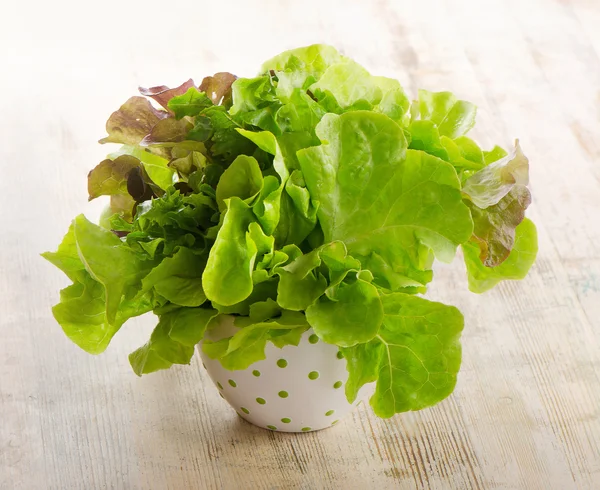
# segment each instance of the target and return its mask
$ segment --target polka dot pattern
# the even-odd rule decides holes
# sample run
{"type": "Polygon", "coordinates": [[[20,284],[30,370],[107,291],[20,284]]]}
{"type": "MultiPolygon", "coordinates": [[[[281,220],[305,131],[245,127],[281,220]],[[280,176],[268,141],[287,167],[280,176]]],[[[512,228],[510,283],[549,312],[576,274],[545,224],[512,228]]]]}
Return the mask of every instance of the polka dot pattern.
{"type": "MultiPolygon", "coordinates": [[[[298,346],[291,345],[280,348],[268,343],[265,350],[265,359],[257,362],[244,370],[229,371],[223,368],[219,361],[213,360],[201,353],[207,372],[219,390],[219,394],[235,409],[239,416],[256,425],[273,431],[294,432],[309,432],[333,426],[354,407],[346,399],[343,387],[347,378],[346,361],[336,346],[323,342],[310,330],[303,334],[298,346]]],[[[211,330],[210,335],[217,331],[218,327],[211,330]]],[[[217,337],[209,339],[218,341],[221,337],[217,337]]]]}

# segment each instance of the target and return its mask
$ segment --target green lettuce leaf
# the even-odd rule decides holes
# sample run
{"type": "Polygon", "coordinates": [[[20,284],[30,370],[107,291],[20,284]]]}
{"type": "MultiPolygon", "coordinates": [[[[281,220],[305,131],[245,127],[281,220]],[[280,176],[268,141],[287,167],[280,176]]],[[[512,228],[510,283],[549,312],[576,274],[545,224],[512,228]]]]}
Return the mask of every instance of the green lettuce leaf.
{"type": "MultiPolygon", "coordinates": [[[[147,271],[147,267],[131,256],[125,271],[134,269],[133,275],[118,281],[110,280],[102,267],[95,264],[106,251],[107,246],[119,247],[120,241],[115,235],[92,224],[81,215],[72,224],[56,252],[47,252],[41,255],[59,268],[72,280],[73,284],[62,290],[59,303],[53,307],[53,314],[67,336],[82,349],[92,354],[97,354],[104,351],[112,338],[126,320],[150,311],[153,306],[153,298],[149,295],[138,295],[137,279],[147,271]],[[87,239],[78,241],[77,237],[88,226],[91,230],[90,236],[99,240],[93,248],[87,239]],[[107,291],[112,295],[112,299],[107,295],[107,291]],[[100,282],[98,276],[106,282],[100,282]],[[109,316],[108,308],[112,308],[109,316]]],[[[126,257],[122,249],[113,253],[121,258],[126,257]]]]}
{"type": "MultiPolygon", "coordinates": [[[[335,104],[343,110],[348,108],[360,102],[367,102],[371,107],[381,101],[383,93],[375,78],[371,76],[367,70],[357,63],[351,60],[341,63],[337,63],[328,67],[321,77],[317,82],[309,87],[319,101],[329,96],[335,98],[335,104]]],[[[328,105],[330,109],[334,109],[333,100],[328,105]]]]}
{"type": "Polygon", "coordinates": [[[463,317],[456,308],[433,302],[414,296],[398,293],[381,296],[384,312],[382,325],[377,337],[366,344],[361,344],[341,350],[348,363],[349,378],[346,389],[348,401],[354,401],[359,390],[365,383],[377,380],[375,392],[371,398],[370,403],[376,415],[387,419],[397,413],[425,408],[441,401],[453,391],[461,361],[461,350],[459,339],[463,326],[463,317]]]}
{"type": "Polygon", "coordinates": [[[526,218],[516,227],[514,244],[507,258],[500,264],[494,267],[485,267],[480,258],[480,249],[477,243],[471,241],[462,245],[463,252],[467,270],[469,289],[475,293],[482,293],[490,289],[503,280],[519,280],[524,279],[535,260],[538,248],[536,228],[532,221],[526,218]]]}
{"type": "MultiPolygon", "coordinates": [[[[401,128],[385,115],[362,111],[356,111],[337,116],[330,114],[324,117],[317,128],[317,133],[322,142],[321,146],[300,150],[298,156],[305,180],[312,199],[319,201],[318,215],[325,241],[342,240],[347,246],[350,254],[371,266],[376,265],[375,256],[395,273],[405,277],[407,282],[424,284],[430,279],[431,249],[440,260],[448,261],[453,258],[457,245],[467,241],[474,229],[468,208],[461,200],[460,185],[455,170],[450,164],[420,151],[406,150],[406,142],[401,128]]],[[[389,284],[384,267],[373,271],[376,283],[389,284]]]]}
{"type": "Polygon", "coordinates": [[[235,196],[248,203],[257,196],[263,187],[263,177],[259,165],[255,158],[244,155],[239,155],[232,163],[230,167],[225,170],[220,179],[216,189],[216,197],[218,205],[221,210],[225,209],[225,200],[235,196]]]}
{"type": "Polygon", "coordinates": [[[149,291],[152,287],[159,294],[170,302],[181,306],[194,307],[202,305],[207,299],[202,288],[202,275],[208,257],[202,255],[197,255],[188,248],[180,247],[176,253],[171,257],[166,258],[147,275],[142,279],[142,291],[149,291]]]}
{"type": "Polygon", "coordinates": [[[285,345],[298,345],[301,336],[309,327],[303,314],[296,312],[283,311],[280,317],[267,321],[263,321],[254,323],[252,319],[239,318],[236,322],[236,326],[241,327],[233,336],[217,341],[205,340],[202,345],[202,349],[210,358],[219,360],[225,369],[234,370],[246,369],[254,363],[266,358],[265,351],[266,343],[271,340],[279,349],[285,345]],[[286,336],[281,335],[282,331],[286,336]]]}
{"type": "Polygon", "coordinates": [[[212,101],[205,93],[200,91],[194,87],[190,87],[185,93],[174,97],[168,101],[168,107],[173,113],[178,120],[186,116],[195,116],[201,113],[205,109],[213,105],[212,101]]]}
{"type": "Polygon", "coordinates": [[[261,73],[266,74],[273,71],[278,80],[276,91],[278,97],[284,101],[298,88],[304,88],[320,78],[330,65],[346,60],[334,47],[320,44],[310,46],[288,50],[266,61],[262,66],[261,73]]]}
{"type": "Polygon", "coordinates": [[[324,341],[338,346],[348,364],[347,398],[354,401],[363,384],[377,382],[371,405],[381,417],[432,405],[452,392],[460,362],[461,315],[453,308],[419,298],[433,277],[433,260],[451,261],[462,244],[470,290],[481,293],[502,280],[524,278],[538,251],[535,226],[524,217],[531,198],[528,185],[528,162],[518,145],[509,155],[497,145],[487,152],[466,135],[475,123],[476,107],[448,92],[421,91],[412,104],[397,80],[373,75],[329,45],[313,45],[287,51],[267,61],[254,78],[238,78],[224,71],[204,78],[198,87],[191,79],[174,88],[162,86],[139,90],[144,97],[132,97],[109,117],[103,142],[123,145],[88,174],[89,199],[108,194],[110,202],[96,227],[82,216],[76,218],[57,251],[42,255],[67,275],[73,283],[62,290],[53,314],[69,338],[88,352],[101,353],[128,318],[151,311],[160,318],[148,343],[130,355],[131,366],[138,375],[189,362],[196,344],[203,342],[204,351],[230,369],[242,369],[264,358],[267,341],[278,347],[296,345],[309,327],[324,341]],[[218,315],[236,315],[236,334],[217,341],[203,341],[207,327],[218,315]]]}
{"type": "Polygon", "coordinates": [[[351,403],[355,402],[361,388],[366,384],[377,381],[380,367],[384,353],[381,342],[377,340],[378,341],[357,344],[351,347],[340,348],[340,351],[347,361],[348,379],[345,385],[345,393],[348,401],[351,403]]]}
{"type": "Polygon", "coordinates": [[[248,230],[249,224],[255,220],[251,208],[238,197],[233,197],[226,201],[227,211],[215,242],[211,249],[207,264],[202,277],[203,288],[208,299],[218,304],[226,306],[235,304],[247,298],[253,290],[252,273],[257,252],[257,247],[250,237],[248,230]]]}
{"type": "Polygon", "coordinates": [[[80,215],[74,221],[74,234],[79,256],[89,274],[98,282],[104,286],[106,298],[106,315],[108,323],[114,323],[126,286],[140,286],[142,278],[150,271],[152,263],[147,261],[141,261],[133,251],[124,245],[119,238],[112,233],[88,221],[84,216],[80,215]]]}
{"type": "Polygon", "coordinates": [[[135,373],[139,376],[168,368],[175,364],[189,364],[194,353],[195,346],[202,338],[209,322],[217,316],[217,312],[211,309],[199,308],[180,308],[161,315],[158,325],[154,330],[148,343],[133,352],[129,356],[130,363],[135,373]]]}
{"type": "Polygon", "coordinates": [[[383,309],[377,288],[357,274],[355,281],[342,283],[329,294],[320,298],[318,302],[311,304],[306,310],[306,316],[309,323],[317,335],[326,342],[343,347],[350,347],[359,343],[364,343],[374,338],[378,333],[383,317],[383,309]]]}
{"type": "Polygon", "coordinates": [[[457,100],[455,96],[449,92],[431,92],[424,90],[419,90],[418,112],[421,120],[431,120],[437,127],[440,135],[446,136],[452,139],[465,135],[475,125],[476,110],[476,106],[464,100],[457,100]]]}

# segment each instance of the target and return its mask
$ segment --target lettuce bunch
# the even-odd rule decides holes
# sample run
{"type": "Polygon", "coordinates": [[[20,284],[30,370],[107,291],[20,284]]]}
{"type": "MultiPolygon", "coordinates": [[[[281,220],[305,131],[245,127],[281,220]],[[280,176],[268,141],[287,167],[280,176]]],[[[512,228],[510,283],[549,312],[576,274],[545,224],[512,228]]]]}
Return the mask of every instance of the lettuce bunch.
{"type": "Polygon", "coordinates": [[[244,369],[263,358],[267,341],[279,346],[297,345],[303,332],[312,327],[320,340],[337,345],[348,364],[347,398],[352,402],[363,384],[377,382],[371,405],[380,417],[431,406],[453,392],[461,358],[460,337],[464,318],[456,308],[423,299],[435,259],[450,262],[461,245],[470,289],[481,293],[504,279],[523,279],[535,258],[537,247],[536,227],[523,215],[531,200],[528,188],[528,162],[517,144],[508,152],[497,146],[486,152],[465,135],[475,124],[476,106],[449,93],[421,91],[412,103],[396,80],[373,75],[329,45],[315,45],[285,52],[266,62],[256,78],[237,78],[228,72],[206,77],[198,87],[191,79],[177,88],[157,87],[139,90],[144,97],[132,97],[108,118],[105,142],[123,145],[88,174],[89,199],[110,195],[110,205],[97,226],[82,216],[75,218],[57,251],[43,256],[67,274],[73,284],[62,290],[53,314],[69,338],[88,353],[101,353],[127,319],[151,311],[159,318],[149,341],[130,355],[131,366],[138,375],[190,362],[196,345],[221,314],[235,315],[239,330],[232,337],[202,344],[206,353],[229,369],[244,369]]]}

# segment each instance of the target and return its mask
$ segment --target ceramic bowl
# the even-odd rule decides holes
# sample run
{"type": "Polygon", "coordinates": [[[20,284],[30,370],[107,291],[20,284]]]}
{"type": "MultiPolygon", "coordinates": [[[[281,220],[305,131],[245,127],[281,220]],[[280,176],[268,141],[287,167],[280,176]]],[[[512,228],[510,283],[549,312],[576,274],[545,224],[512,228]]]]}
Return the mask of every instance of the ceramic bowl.
{"type": "MultiPolygon", "coordinates": [[[[346,362],[336,346],[324,343],[310,329],[302,335],[298,346],[285,346],[281,349],[268,342],[265,351],[266,359],[255,363],[245,370],[230,371],[224,368],[218,360],[212,360],[203,352],[200,343],[198,347],[204,366],[223,397],[242,418],[257,426],[275,431],[294,432],[308,432],[323,429],[334,425],[352,410],[357,403],[351,404],[347,401],[344,390],[347,377],[346,362]]],[[[233,335],[237,329],[233,324],[233,317],[227,316],[222,318],[219,324],[206,335],[209,340],[216,340],[233,335]]]]}

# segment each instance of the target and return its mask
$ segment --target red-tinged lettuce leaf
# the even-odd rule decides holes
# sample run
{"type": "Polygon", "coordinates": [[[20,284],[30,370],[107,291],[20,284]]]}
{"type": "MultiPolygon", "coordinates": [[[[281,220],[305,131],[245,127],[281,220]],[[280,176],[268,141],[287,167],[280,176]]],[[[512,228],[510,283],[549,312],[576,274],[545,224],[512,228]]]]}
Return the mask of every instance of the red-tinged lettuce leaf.
{"type": "Polygon", "coordinates": [[[142,168],[136,167],[129,172],[127,179],[127,191],[132,198],[138,203],[146,201],[156,196],[152,186],[148,182],[149,179],[145,176],[142,168]]]}
{"type": "Polygon", "coordinates": [[[502,263],[509,255],[514,243],[515,230],[525,217],[525,211],[531,202],[531,195],[526,186],[516,184],[498,203],[485,209],[481,209],[467,200],[464,200],[470,208],[474,224],[474,229],[471,241],[477,244],[480,250],[480,261],[487,267],[494,267],[502,263]]]}
{"type": "Polygon", "coordinates": [[[505,196],[508,194],[514,185],[527,185],[529,182],[529,170],[528,159],[523,153],[519,145],[518,141],[516,141],[514,150],[509,154],[504,157],[497,160],[470,176],[464,183],[462,190],[476,206],[483,209],[496,204],[505,196]]]}
{"type": "Polygon", "coordinates": [[[190,79],[177,87],[171,88],[163,85],[154,87],[147,88],[139,87],[138,89],[141,95],[154,99],[159,104],[166,109],[169,109],[168,102],[174,97],[185,93],[190,88],[195,87],[193,79],[190,79]]]}
{"type": "Polygon", "coordinates": [[[111,115],[106,124],[106,130],[109,135],[98,142],[103,143],[119,143],[131,145],[137,145],[146,135],[150,133],[156,124],[161,120],[168,117],[168,113],[154,108],[150,102],[143,97],[136,96],[129,99],[116,111],[111,115]]]}
{"type": "Polygon", "coordinates": [[[480,258],[480,249],[476,243],[471,241],[462,245],[467,272],[469,288],[473,293],[482,293],[492,288],[502,280],[519,280],[524,279],[535,260],[538,248],[538,244],[536,226],[526,217],[515,230],[515,241],[509,255],[500,265],[493,267],[485,267],[480,258]]]}
{"type": "Polygon", "coordinates": [[[136,158],[129,155],[122,155],[113,160],[106,159],[99,163],[88,175],[88,187],[89,201],[103,195],[111,195],[127,194],[127,188],[128,176],[133,169],[140,169],[142,163],[136,158]]]}
{"type": "Polygon", "coordinates": [[[231,105],[231,86],[237,77],[231,73],[225,72],[219,72],[211,76],[205,77],[199,87],[199,90],[207,95],[215,105],[222,105],[228,107],[231,105]]]}
{"type": "Polygon", "coordinates": [[[143,139],[139,142],[140,146],[173,146],[177,143],[185,141],[189,132],[193,126],[188,120],[180,120],[170,117],[160,121],[147,133],[143,139]]]}

